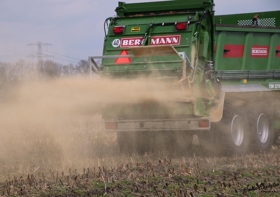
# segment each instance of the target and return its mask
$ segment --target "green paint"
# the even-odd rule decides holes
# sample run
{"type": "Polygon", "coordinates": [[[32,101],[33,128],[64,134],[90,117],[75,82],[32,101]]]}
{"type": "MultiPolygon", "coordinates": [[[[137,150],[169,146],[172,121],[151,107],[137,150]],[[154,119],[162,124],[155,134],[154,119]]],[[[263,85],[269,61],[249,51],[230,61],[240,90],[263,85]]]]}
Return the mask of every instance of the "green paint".
{"type": "MultiPolygon", "coordinates": [[[[103,56],[118,55],[124,50],[127,50],[130,56],[132,53],[128,46],[120,46],[119,42],[123,39],[128,39],[128,44],[132,38],[131,44],[138,42],[138,46],[148,46],[160,41],[162,45],[171,44],[166,41],[156,40],[156,38],[167,36],[180,36],[180,44],[172,44],[177,51],[185,54],[191,62],[192,69],[187,61],[187,75],[192,90],[193,102],[186,107],[184,112],[174,108],[175,114],[190,114],[203,117],[208,116],[208,112],[214,103],[217,96],[213,84],[217,77],[222,85],[260,84],[268,88],[280,84],[280,57],[277,58],[276,47],[280,45],[280,11],[214,16],[213,5],[213,0],[178,0],[176,1],[169,1],[138,3],[130,3],[120,2],[116,9],[117,17],[111,18],[108,28],[108,33],[105,38],[103,56]],[[242,56],[234,57],[225,57],[225,45],[234,45],[243,46],[244,50],[242,56]],[[267,53],[267,57],[256,57],[251,54],[254,47],[256,48],[269,47],[267,53]],[[177,31],[174,25],[179,22],[188,22],[187,30],[177,31]],[[114,26],[124,26],[125,30],[123,34],[114,36],[113,31],[114,26]],[[252,26],[251,21],[256,14],[259,14],[260,20],[259,26],[252,26]],[[214,62],[213,73],[212,75],[206,74],[209,71],[208,62],[214,62]],[[271,23],[265,24],[264,19],[269,19],[271,23]],[[132,31],[133,28],[137,28],[137,31],[132,31]]],[[[130,57],[131,62],[128,64],[115,64],[116,58],[103,59],[101,75],[106,76],[120,78],[133,78],[138,76],[161,77],[167,77],[179,80],[182,75],[182,64],[180,58],[175,55],[168,55],[154,56],[152,55],[148,57],[130,57]]],[[[280,90],[276,88],[272,90],[280,90]]]]}

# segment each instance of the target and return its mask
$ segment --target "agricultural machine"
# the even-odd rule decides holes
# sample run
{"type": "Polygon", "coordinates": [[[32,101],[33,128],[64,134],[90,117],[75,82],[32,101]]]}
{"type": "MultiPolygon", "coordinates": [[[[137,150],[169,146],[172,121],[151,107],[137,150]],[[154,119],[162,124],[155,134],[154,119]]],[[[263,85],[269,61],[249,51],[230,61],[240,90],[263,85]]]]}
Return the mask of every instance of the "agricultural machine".
{"type": "Polygon", "coordinates": [[[192,143],[194,135],[198,136],[199,142],[217,146],[224,152],[241,155],[251,151],[269,151],[278,138],[280,127],[280,67],[280,11],[214,16],[214,0],[178,0],[172,1],[137,3],[131,3],[119,2],[116,12],[116,16],[105,19],[105,34],[103,56],[99,57],[89,57],[91,71],[111,80],[122,78],[132,79],[139,77],[153,79],[155,84],[159,81],[164,82],[167,88],[166,94],[172,94],[172,90],[179,90],[183,93],[170,101],[162,102],[150,101],[128,104],[109,105],[102,115],[105,123],[105,130],[117,132],[118,144],[121,151],[125,153],[142,153],[152,151],[162,144],[166,144],[169,149],[177,144],[182,151],[187,150],[192,143]],[[96,63],[96,58],[102,58],[101,66],[96,63]]]}

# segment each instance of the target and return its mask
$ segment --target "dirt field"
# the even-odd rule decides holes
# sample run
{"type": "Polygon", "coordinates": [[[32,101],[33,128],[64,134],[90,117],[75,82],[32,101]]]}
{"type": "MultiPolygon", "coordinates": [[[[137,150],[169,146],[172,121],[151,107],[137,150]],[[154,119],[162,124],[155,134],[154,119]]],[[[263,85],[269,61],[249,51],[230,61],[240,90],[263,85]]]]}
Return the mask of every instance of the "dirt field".
{"type": "MultiPolygon", "coordinates": [[[[183,196],[187,197],[204,196],[279,196],[280,190],[280,156],[279,149],[276,145],[271,152],[243,156],[219,157],[197,156],[195,149],[192,156],[184,156],[172,158],[162,157],[151,154],[126,156],[120,154],[117,147],[115,134],[107,134],[102,131],[102,121],[88,122],[71,125],[71,129],[64,128],[68,133],[63,138],[51,139],[47,133],[41,132],[36,136],[32,133],[33,137],[17,142],[15,149],[20,148],[20,154],[15,154],[1,158],[0,167],[1,180],[0,189],[0,195],[5,196],[109,196],[183,196]],[[61,144],[72,145],[63,147],[61,144]]],[[[94,117],[95,121],[101,117],[94,117]]],[[[14,150],[10,146],[10,151],[14,150]]]]}

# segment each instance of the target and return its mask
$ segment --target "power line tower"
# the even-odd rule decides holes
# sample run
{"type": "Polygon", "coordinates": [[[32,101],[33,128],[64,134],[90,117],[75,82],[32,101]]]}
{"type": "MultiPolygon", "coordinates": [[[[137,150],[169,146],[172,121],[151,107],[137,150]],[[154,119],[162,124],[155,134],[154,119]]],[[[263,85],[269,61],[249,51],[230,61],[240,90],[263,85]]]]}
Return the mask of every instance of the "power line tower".
{"type": "Polygon", "coordinates": [[[36,43],[31,43],[27,45],[30,46],[36,46],[38,47],[37,54],[37,60],[38,66],[42,60],[43,57],[52,57],[48,55],[43,55],[42,48],[42,46],[51,46],[51,44],[47,43],[38,42],[36,43]]]}

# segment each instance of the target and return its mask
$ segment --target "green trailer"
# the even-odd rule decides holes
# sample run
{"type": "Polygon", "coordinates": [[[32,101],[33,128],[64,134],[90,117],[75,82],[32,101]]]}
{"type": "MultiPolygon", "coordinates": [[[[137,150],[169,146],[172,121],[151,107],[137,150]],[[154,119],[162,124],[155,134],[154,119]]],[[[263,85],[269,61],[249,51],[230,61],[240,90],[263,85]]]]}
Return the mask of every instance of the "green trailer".
{"type": "Polygon", "coordinates": [[[105,34],[103,56],[97,57],[89,57],[90,70],[103,77],[112,79],[145,77],[163,81],[171,89],[165,93],[170,94],[173,89],[182,89],[184,93],[177,99],[171,100],[172,112],[166,113],[164,103],[149,103],[149,107],[143,107],[143,103],[139,103],[127,105],[122,104],[108,107],[102,114],[105,122],[105,130],[117,132],[119,146],[121,151],[129,153],[136,152],[149,152],[156,148],[154,143],[160,134],[165,136],[165,142],[169,143],[173,139],[172,144],[177,144],[181,140],[186,150],[194,135],[199,136],[200,142],[207,141],[221,145],[224,152],[236,154],[244,154],[251,150],[268,151],[278,138],[279,122],[280,118],[278,98],[280,87],[280,11],[215,16],[213,8],[214,4],[213,0],[179,0],[175,1],[169,1],[127,4],[121,1],[116,9],[117,16],[106,19],[105,24],[105,34]],[[94,59],[102,57],[102,62],[99,66],[94,59]],[[171,138],[176,134],[177,138],[171,138]]]}

